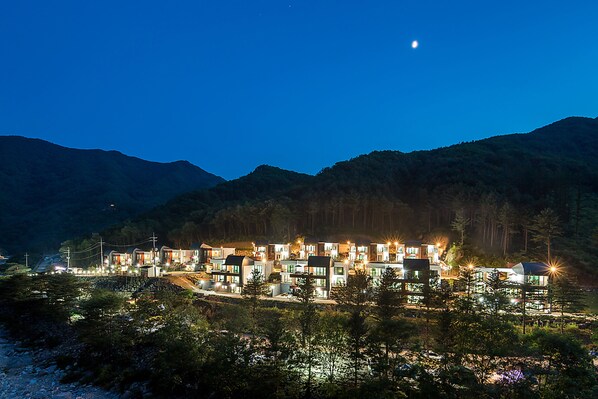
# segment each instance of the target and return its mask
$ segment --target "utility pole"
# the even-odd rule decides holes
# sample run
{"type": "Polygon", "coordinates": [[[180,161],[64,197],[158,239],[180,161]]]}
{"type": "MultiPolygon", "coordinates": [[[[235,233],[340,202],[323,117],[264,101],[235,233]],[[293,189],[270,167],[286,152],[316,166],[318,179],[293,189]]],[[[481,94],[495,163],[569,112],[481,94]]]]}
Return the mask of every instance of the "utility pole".
{"type": "Polygon", "coordinates": [[[70,271],[70,247],[68,247],[67,250],[67,272],[70,271]]]}
{"type": "Polygon", "coordinates": [[[103,267],[103,240],[101,236],[100,239],[100,271],[103,267]]]}
{"type": "Polygon", "coordinates": [[[25,254],[26,268],[28,268],[28,257],[29,257],[28,253],[25,254]]]}
{"type": "Polygon", "coordinates": [[[155,235],[155,233],[152,233],[152,238],[151,236],[153,246],[152,253],[152,255],[153,265],[156,266],[156,242],[157,238],[155,235]]]}

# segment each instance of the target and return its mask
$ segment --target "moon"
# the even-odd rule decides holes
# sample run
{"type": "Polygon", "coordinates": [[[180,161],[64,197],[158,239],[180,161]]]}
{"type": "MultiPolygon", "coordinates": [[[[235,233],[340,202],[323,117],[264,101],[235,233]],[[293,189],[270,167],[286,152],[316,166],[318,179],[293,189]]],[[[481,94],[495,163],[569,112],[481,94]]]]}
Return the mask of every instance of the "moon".
{"type": "Polygon", "coordinates": [[[414,50],[415,49],[417,48],[419,44],[417,40],[413,40],[411,44],[411,46],[414,50]]]}

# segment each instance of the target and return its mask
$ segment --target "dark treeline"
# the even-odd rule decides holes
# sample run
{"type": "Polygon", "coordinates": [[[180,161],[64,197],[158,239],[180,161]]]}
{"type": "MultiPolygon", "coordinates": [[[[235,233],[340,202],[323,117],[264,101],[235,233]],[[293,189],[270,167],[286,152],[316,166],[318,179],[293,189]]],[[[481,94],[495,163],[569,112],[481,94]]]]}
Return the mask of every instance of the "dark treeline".
{"type": "MultiPolygon", "coordinates": [[[[60,346],[59,365],[68,369],[67,381],[79,380],[126,392],[128,397],[269,398],[588,398],[598,395],[597,376],[586,346],[598,338],[587,333],[597,326],[566,325],[549,317],[544,318],[544,327],[540,327],[528,316],[526,334],[521,329],[521,314],[514,314],[498,274],[480,300],[466,295],[456,296],[447,284],[434,285],[424,292],[417,309],[405,309],[395,273],[389,268],[376,288],[365,273],[356,272],[336,294],[338,306],[316,305],[313,300],[315,285],[308,277],[300,281],[301,290],[296,302],[275,308],[262,299],[266,284],[255,273],[244,291],[244,299],[222,302],[194,297],[189,293],[170,290],[142,293],[132,301],[119,293],[89,288],[85,281],[68,274],[30,277],[25,275],[0,280],[0,318],[15,336],[41,345],[60,346]]],[[[466,271],[459,282],[470,293],[473,281],[466,271]]],[[[555,296],[555,306],[565,306],[556,299],[566,296],[555,296]]]]}
{"type": "Polygon", "coordinates": [[[595,272],[592,260],[598,253],[598,146],[598,120],[584,118],[569,118],[528,134],[503,136],[434,150],[406,154],[388,151],[376,152],[334,165],[315,176],[302,175],[267,166],[259,167],[249,175],[207,190],[186,194],[146,214],[138,220],[107,232],[109,239],[121,243],[135,242],[156,231],[164,242],[181,248],[202,240],[217,242],[261,238],[290,241],[299,235],[334,237],[368,236],[375,240],[393,237],[401,239],[422,238],[431,241],[440,236],[459,241],[462,236],[473,253],[507,257],[515,255],[545,260],[543,246],[530,240],[530,224],[543,209],[551,208],[558,216],[560,232],[555,249],[558,255],[590,274],[595,272]]]}

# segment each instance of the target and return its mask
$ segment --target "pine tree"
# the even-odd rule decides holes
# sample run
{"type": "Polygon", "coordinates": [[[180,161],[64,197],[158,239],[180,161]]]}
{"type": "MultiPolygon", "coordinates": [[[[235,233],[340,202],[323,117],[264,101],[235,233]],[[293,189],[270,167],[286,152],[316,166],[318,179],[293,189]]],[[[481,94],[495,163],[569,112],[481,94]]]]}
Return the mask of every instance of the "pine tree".
{"type": "Polygon", "coordinates": [[[557,214],[551,208],[544,208],[539,214],[535,216],[529,229],[534,233],[533,239],[537,242],[545,243],[547,250],[547,259],[549,263],[551,260],[551,243],[554,237],[560,236],[562,233],[560,220],[557,214]]]}
{"type": "Polygon", "coordinates": [[[298,284],[299,291],[297,296],[301,303],[299,318],[300,326],[300,338],[304,356],[301,362],[307,367],[307,378],[305,394],[305,398],[311,398],[313,389],[313,370],[316,361],[315,352],[315,344],[314,339],[318,316],[314,302],[315,293],[316,289],[314,280],[312,276],[299,279],[298,284]]]}
{"type": "Polygon", "coordinates": [[[370,353],[381,377],[388,379],[390,372],[394,370],[396,365],[392,361],[392,355],[398,355],[402,341],[406,338],[411,330],[410,325],[403,320],[397,318],[402,308],[402,294],[399,288],[399,281],[396,272],[391,268],[387,268],[381,277],[380,284],[374,289],[374,317],[377,322],[375,326],[369,335],[370,353]]]}
{"type": "Polygon", "coordinates": [[[577,284],[569,278],[561,275],[555,277],[550,287],[550,298],[552,310],[560,312],[560,329],[562,334],[564,331],[564,327],[565,313],[574,313],[579,312],[585,308],[584,294],[577,284]]]}
{"type": "Polygon", "coordinates": [[[468,224],[470,223],[470,219],[466,217],[463,209],[459,209],[456,213],[455,219],[452,221],[451,226],[452,230],[457,231],[460,235],[460,245],[463,246],[464,242],[466,229],[468,224]]]}
{"type": "Polygon", "coordinates": [[[257,269],[254,268],[252,271],[250,276],[247,281],[243,287],[242,292],[243,297],[249,302],[251,310],[251,314],[253,322],[254,328],[255,330],[257,323],[257,311],[259,307],[259,301],[261,297],[267,295],[268,291],[267,284],[264,279],[261,272],[257,269]]]}
{"type": "Polygon", "coordinates": [[[353,377],[353,384],[355,388],[358,386],[359,378],[359,372],[362,368],[363,354],[363,350],[368,329],[365,322],[367,317],[368,308],[373,298],[373,294],[371,284],[371,277],[363,270],[356,270],[354,275],[350,275],[346,285],[339,287],[336,293],[335,298],[342,309],[344,309],[349,313],[348,328],[348,332],[351,351],[351,365],[353,377]]]}

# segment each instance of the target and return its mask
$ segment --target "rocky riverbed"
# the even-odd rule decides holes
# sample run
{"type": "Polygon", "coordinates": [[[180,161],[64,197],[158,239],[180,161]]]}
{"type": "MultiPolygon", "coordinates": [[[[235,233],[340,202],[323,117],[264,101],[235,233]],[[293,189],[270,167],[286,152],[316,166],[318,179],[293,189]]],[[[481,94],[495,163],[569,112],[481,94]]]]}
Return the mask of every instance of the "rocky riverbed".
{"type": "Polygon", "coordinates": [[[66,384],[59,382],[66,373],[57,367],[48,351],[31,349],[21,346],[19,342],[13,342],[1,328],[0,331],[0,399],[20,399],[24,398],[45,399],[115,399],[120,396],[93,386],[70,383],[66,384]]]}

